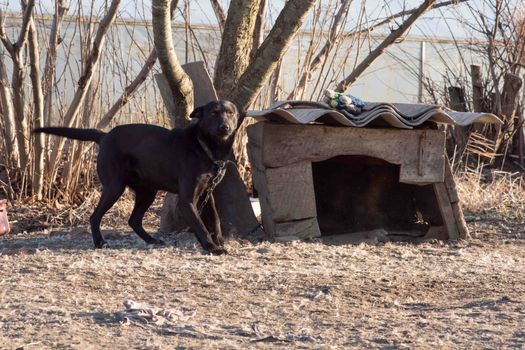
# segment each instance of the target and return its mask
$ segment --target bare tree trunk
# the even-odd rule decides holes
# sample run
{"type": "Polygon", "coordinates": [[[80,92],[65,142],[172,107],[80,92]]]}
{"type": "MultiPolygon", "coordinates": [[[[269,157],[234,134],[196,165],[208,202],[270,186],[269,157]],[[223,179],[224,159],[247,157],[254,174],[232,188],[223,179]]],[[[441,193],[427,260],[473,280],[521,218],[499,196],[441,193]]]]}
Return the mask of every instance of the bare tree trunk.
{"type": "MultiPolygon", "coordinates": [[[[29,28],[29,41],[30,69],[30,76],[32,84],[33,100],[33,126],[39,128],[44,126],[43,117],[43,99],[42,86],[40,76],[40,57],[39,52],[37,32],[34,24],[34,20],[31,20],[29,28]]],[[[43,133],[34,135],[34,152],[33,161],[32,184],[32,194],[38,200],[42,200],[44,185],[44,143],[45,141],[43,133]]]]}
{"type": "Polygon", "coordinates": [[[4,21],[2,13],[0,11],[0,39],[8,52],[13,62],[13,69],[11,86],[13,91],[12,96],[15,125],[16,142],[20,157],[20,168],[25,169],[28,164],[29,156],[29,148],[27,124],[24,114],[24,103],[23,84],[25,68],[22,58],[22,50],[25,46],[28,37],[29,25],[34,7],[34,0],[30,0],[22,5],[24,13],[21,27],[17,41],[13,44],[7,36],[4,29],[4,21]]]}
{"type": "Polygon", "coordinates": [[[12,102],[12,97],[8,79],[7,72],[3,59],[0,59],[0,104],[2,107],[2,112],[5,129],[5,140],[6,150],[10,156],[12,164],[17,167],[20,167],[20,157],[18,147],[16,140],[16,129],[14,113],[14,108],[12,102]]]}
{"type": "Polygon", "coordinates": [[[170,116],[174,127],[183,127],[189,123],[189,116],[192,112],[194,100],[193,91],[193,85],[191,80],[184,71],[175,53],[172,36],[170,9],[170,0],[153,0],[152,5],[153,25],[154,41],[160,65],[163,73],[170,87],[175,104],[175,115],[170,116]]]}
{"type": "Polygon", "coordinates": [[[237,88],[231,93],[231,98],[241,110],[246,110],[255,98],[264,84],[268,79],[290,45],[292,40],[304,21],[308,12],[315,4],[316,0],[289,0],[285,5],[278,17],[272,29],[257,52],[253,61],[242,75],[237,84],[237,88]]]}
{"type": "Polygon", "coordinates": [[[20,155],[20,165],[21,169],[25,169],[28,164],[29,156],[28,130],[27,121],[24,114],[24,100],[23,83],[25,71],[24,63],[20,62],[22,58],[19,52],[18,52],[13,60],[12,88],[13,92],[12,96],[16,130],[16,139],[20,155]]]}
{"type": "MultiPolygon", "coordinates": [[[[106,34],[111,24],[114,22],[120,2],[120,0],[113,0],[106,15],[102,19],[99,25],[92,47],[81,76],[78,82],[78,88],[70,105],[64,117],[65,122],[67,127],[71,127],[75,122],[79,110],[89,88],[95,70],[100,60],[101,49],[104,43],[106,34]]],[[[52,183],[56,175],[57,166],[59,157],[62,152],[65,142],[65,138],[60,138],[54,148],[50,157],[51,181],[52,183]]]]}
{"type": "Polygon", "coordinates": [[[251,49],[250,57],[250,61],[252,61],[258,49],[264,40],[264,34],[266,22],[266,0],[260,0],[259,9],[257,15],[253,36],[253,43],[251,49]]]}
{"type": "Polygon", "coordinates": [[[218,21],[219,26],[221,33],[224,31],[224,28],[226,20],[226,16],[224,10],[222,6],[218,0],[212,0],[210,1],[218,21]]]}
{"type": "Polygon", "coordinates": [[[63,18],[68,9],[63,4],[63,0],[57,0],[55,3],[55,12],[50,30],[49,45],[46,57],[42,82],[42,88],[44,96],[44,124],[48,125],[51,121],[53,97],[52,89],[54,84],[57,58],[57,48],[59,44],[58,40],[60,35],[60,29],[63,18]]]}
{"type": "Polygon", "coordinates": [[[232,0],[229,7],[220,49],[216,64],[214,80],[214,85],[219,98],[226,98],[237,85],[238,79],[244,72],[250,63],[250,56],[253,43],[253,35],[254,33],[261,0],[232,0]]]}
{"type": "Polygon", "coordinates": [[[369,54],[346,78],[339,82],[335,90],[339,92],[344,92],[372,63],[376,59],[391,45],[398,39],[408,31],[416,20],[432,7],[436,0],[425,0],[409,17],[406,21],[401,24],[398,28],[394,30],[371,52],[369,54]]]}

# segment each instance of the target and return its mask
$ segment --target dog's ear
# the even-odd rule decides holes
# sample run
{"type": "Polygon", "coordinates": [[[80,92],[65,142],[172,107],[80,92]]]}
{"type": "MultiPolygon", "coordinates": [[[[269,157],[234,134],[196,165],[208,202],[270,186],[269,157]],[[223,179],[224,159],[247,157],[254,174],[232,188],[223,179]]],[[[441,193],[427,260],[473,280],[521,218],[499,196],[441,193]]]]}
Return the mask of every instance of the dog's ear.
{"type": "Polygon", "coordinates": [[[190,119],[197,118],[197,119],[201,117],[204,110],[204,106],[202,106],[195,109],[194,110],[190,115],[190,119]]]}

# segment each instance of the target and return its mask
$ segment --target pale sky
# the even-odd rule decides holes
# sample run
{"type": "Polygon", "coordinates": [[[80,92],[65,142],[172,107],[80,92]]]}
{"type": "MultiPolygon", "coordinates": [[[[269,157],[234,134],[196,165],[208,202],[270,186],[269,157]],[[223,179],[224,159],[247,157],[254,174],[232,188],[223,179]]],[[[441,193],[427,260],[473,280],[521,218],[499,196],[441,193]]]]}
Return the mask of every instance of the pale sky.
{"type": "MultiPolygon", "coordinates": [[[[410,35],[420,35],[434,37],[450,37],[452,31],[457,38],[471,37],[472,33],[465,30],[461,22],[473,22],[472,15],[465,4],[452,6],[431,11],[424,15],[410,31],[410,35]]],[[[355,0],[351,6],[349,17],[358,15],[359,10],[364,2],[368,20],[386,17],[403,9],[409,9],[417,7],[423,0],[369,0],[365,2],[355,0]]],[[[119,15],[123,18],[151,18],[151,1],[137,0],[123,0],[119,15]]],[[[190,1],[190,14],[192,23],[216,24],[217,22],[209,0],[200,0],[198,1],[190,1]]],[[[95,15],[103,15],[105,7],[111,2],[106,0],[69,1],[70,7],[69,14],[75,14],[80,2],[85,16],[93,3],[95,15]]],[[[268,0],[269,8],[268,16],[270,24],[275,18],[284,4],[284,0],[268,0]]],[[[42,0],[37,2],[38,12],[52,14],[54,7],[54,0],[42,0]]],[[[20,11],[19,0],[0,0],[0,8],[12,11],[20,11]]],[[[470,3],[483,12],[489,12],[486,8],[487,0],[470,0],[470,3]]],[[[324,6],[330,3],[334,4],[337,0],[322,0],[324,6]]],[[[395,25],[385,26],[382,30],[388,32],[395,25]]],[[[223,6],[226,11],[229,1],[222,0],[223,6]]],[[[183,19],[178,11],[176,20],[183,19]]],[[[349,18],[349,29],[351,29],[353,21],[349,18]]],[[[179,0],[179,8],[185,1],[179,0]]],[[[520,0],[510,0],[519,2],[520,0]]]]}

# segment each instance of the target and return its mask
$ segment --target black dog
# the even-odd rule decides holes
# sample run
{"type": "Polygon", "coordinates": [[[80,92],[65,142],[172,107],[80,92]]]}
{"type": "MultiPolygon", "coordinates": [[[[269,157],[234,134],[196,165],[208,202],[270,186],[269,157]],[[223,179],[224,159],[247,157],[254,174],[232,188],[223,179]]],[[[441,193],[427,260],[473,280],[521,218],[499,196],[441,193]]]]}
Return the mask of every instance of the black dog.
{"type": "Polygon", "coordinates": [[[100,145],[97,161],[97,170],[102,186],[102,193],[98,204],[90,218],[91,228],[95,247],[100,248],[108,245],[100,233],[100,223],[103,216],[114,204],[123,193],[127,185],[135,192],[135,204],[128,222],[135,232],[145,241],[150,244],[164,244],[161,240],[155,239],[146,232],[142,225],[143,216],[154,200],[157,192],[161,190],[179,194],[179,203],[182,213],[204,249],[216,254],[225,253],[219,219],[212,193],[207,189],[223,175],[224,163],[231,151],[235,131],[239,121],[238,111],[234,104],[228,101],[216,101],[195,109],[190,116],[199,120],[184,129],[169,130],[158,126],[142,124],[133,124],[118,126],[106,133],[93,129],[85,129],[50,127],[35,129],[34,132],[42,132],[84,141],[94,141],[100,145]]]}

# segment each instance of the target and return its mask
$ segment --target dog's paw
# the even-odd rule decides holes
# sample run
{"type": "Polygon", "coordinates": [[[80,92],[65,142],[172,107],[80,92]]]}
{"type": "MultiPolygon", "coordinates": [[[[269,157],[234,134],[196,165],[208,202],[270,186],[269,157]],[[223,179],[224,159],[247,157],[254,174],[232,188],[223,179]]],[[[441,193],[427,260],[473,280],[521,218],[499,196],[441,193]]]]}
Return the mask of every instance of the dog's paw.
{"type": "Polygon", "coordinates": [[[222,236],[220,237],[214,237],[214,241],[217,245],[222,247],[224,245],[225,241],[223,237],[222,236]]]}
{"type": "Polygon", "coordinates": [[[109,248],[109,243],[108,245],[107,241],[103,240],[102,241],[96,242],[95,243],[95,247],[96,249],[109,248]]]}
{"type": "Polygon", "coordinates": [[[214,255],[223,255],[228,254],[228,252],[224,247],[218,246],[210,249],[209,252],[210,253],[214,255]]]}
{"type": "Polygon", "coordinates": [[[166,246],[166,244],[163,240],[155,238],[152,238],[152,240],[148,242],[148,244],[162,246],[166,246]]]}

